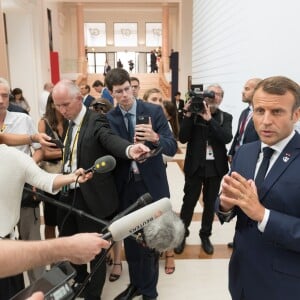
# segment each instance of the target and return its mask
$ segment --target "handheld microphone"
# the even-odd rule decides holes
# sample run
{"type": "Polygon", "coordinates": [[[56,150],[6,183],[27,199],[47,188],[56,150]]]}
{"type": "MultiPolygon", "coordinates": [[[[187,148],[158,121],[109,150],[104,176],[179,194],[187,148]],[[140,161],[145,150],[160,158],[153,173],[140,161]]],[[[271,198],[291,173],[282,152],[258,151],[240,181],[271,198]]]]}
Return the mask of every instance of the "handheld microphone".
{"type": "Polygon", "coordinates": [[[134,233],[143,228],[148,224],[152,222],[162,214],[170,210],[171,210],[171,201],[167,198],[163,198],[131,213],[117,220],[108,226],[108,233],[106,233],[101,237],[104,239],[111,239],[114,241],[120,241],[134,233]]]}
{"type": "Polygon", "coordinates": [[[93,172],[100,173],[106,173],[111,171],[115,168],[116,164],[116,161],[114,157],[110,155],[106,155],[106,156],[101,157],[96,160],[93,166],[86,170],[85,169],[85,174],[86,174],[90,172],[95,173],[93,172]]]}
{"type": "Polygon", "coordinates": [[[137,209],[145,206],[151,203],[153,199],[149,193],[145,193],[138,198],[136,202],[135,202],[123,211],[115,216],[111,222],[112,223],[117,220],[132,212],[137,209]]]}
{"type": "Polygon", "coordinates": [[[183,239],[185,235],[185,227],[182,221],[174,212],[170,210],[152,222],[147,225],[144,229],[144,236],[146,244],[149,248],[152,248],[160,252],[162,252],[173,249],[179,246],[183,239]]]}

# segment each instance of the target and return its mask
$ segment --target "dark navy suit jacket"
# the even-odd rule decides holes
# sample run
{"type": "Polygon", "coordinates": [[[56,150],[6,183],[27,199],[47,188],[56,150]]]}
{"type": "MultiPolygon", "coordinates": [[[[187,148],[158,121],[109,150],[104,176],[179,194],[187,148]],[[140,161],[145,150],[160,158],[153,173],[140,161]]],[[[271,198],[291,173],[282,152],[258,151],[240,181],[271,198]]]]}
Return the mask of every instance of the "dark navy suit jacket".
{"type": "MultiPolygon", "coordinates": [[[[154,131],[159,134],[160,138],[159,146],[163,148],[162,153],[170,156],[174,156],[177,150],[177,143],[169,127],[168,122],[160,106],[145,102],[141,100],[137,100],[136,116],[147,115],[151,117],[152,126],[154,131]]],[[[162,155],[161,154],[147,160],[143,163],[138,164],[139,170],[148,191],[155,201],[164,197],[170,197],[169,188],[166,173],[166,168],[163,162],[162,155]]],[[[116,108],[108,112],[107,115],[110,125],[113,131],[123,138],[128,139],[128,134],[122,113],[118,105],[116,108]]],[[[118,191],[121,193],[128,181],[131,163],[130,161],[120,160],[117,164],[115,174],[118,191]]],[[[151,143],[147,143],[145,144],[151,148],[156,147],[151,143]]]]}
{"type": "Polygon", "coordinates": [[[88,109],[95,98],[93,96],[89,95],[88,95],[84,101],[84,104],[88,109]]]}
{"type": "MultiPolygon", "coordinates": [[[[244,144],[255,141],[259,139],[259,137],[254,127],[253,119],[251,118],[248,123],[245,129],[244,133],[243,144],[244,144]]],[[[243,119],[245,113],[247,112],[248,108],[247,108],[242,111],[240,116],[239,118],[237,130],[235,134],[234,138],[232,142],[231,147],[228,153],[228,155],[234,156],[235,152],[236,152],[236,148],[239,142],[240,138],[241,138],[239,133],[240,129],[240,126],[243,119]]]]}
{"type": "MultiPolygon", "coordinates": [[[[270,170],[258,192],[261,203],[270,210],[270,216],[263,233],[258,230],[257,223],[248,218],[239,208],[235,208],[231,218],[237,215],[237,221],[234,242],[234,247],[229,266],[229,287],[233,300],[244,299],[268,299],[277,300],[286,299],[291,300],[300,298],[300,181],[299,177],[300,163],[300,136],[297,132],[282,152],[270,170]]],[[[233,158],[232,169],[248,179],[253,179],[258,156],[260,151],[261,143],[258,141],[241,146],[233,158]]],[[[225,219],[224,215],[218,214],[222,223],[225,219]]]]}

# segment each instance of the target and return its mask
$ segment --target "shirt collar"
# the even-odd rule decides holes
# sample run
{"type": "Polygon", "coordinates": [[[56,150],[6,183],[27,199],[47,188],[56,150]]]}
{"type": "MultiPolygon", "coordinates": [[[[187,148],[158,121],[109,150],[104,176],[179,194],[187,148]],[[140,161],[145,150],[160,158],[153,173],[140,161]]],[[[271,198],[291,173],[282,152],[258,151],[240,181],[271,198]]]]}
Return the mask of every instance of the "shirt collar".
{"type": "Polygon", "coordinates": [[[277,143],[271,146],[268,145],[262,142],[261,145],[261,152],[264,147],[269,147],[275,150],[276,152],[281,153],[286,146],[288,144],[295,134],[295,131],[293,130],[290,135],[285,138],[277,143]]]}
{"type": "Polygon", "coordinates": [[[122,113],[123,117],[124,117],[126,113],[129,113],[133,115],[137,115],[136,114],[137,103],[135,99],[133,103],[133,104],[129,110],[127,111],[125,111],[119,104],[119,107],[122,113]]]}
{"type": "Polygon", "coordinates": [[[81,110],[77,116],[73,121],[77,127],[78,126],[81,124],[81,123],[84,117],[86,112],[86,108],[85,105],[82,105],[82,106],[81,110]]]}

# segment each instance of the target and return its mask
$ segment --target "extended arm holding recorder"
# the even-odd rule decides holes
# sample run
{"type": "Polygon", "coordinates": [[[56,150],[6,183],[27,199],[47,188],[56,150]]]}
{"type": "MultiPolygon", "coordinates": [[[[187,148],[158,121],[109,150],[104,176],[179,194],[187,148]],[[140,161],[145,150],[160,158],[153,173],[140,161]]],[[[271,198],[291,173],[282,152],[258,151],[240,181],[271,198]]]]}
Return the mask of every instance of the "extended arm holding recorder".
{"type": "Polygon", "coordinates": [[[0,271],[0,277],[5,277],[20,273],[26,270],[60,261],[67,260],[73,263],[78,264],[86,263],[93,259],[100,252],[102,248],[109,248],[110,243],[102,239],[98,233],[83,233],[68,237],[64,237],[50,240],[40,241],[22,241],[0,240],[1,249],[0,256],[0,262],[1,266],[0,271]]]}

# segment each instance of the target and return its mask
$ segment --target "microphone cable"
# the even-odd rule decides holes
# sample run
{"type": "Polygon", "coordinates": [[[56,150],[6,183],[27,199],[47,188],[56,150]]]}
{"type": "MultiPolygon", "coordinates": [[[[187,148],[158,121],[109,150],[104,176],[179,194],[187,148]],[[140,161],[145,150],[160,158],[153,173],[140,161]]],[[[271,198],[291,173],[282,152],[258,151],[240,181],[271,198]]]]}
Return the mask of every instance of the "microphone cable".
{"type": "Polygon", "coordinates": [[[75,282],[72,287],[74,292],[74,296],[70,299],[72,300],[75,300],[85,289],[89,281],[101,265],[103,263],[105,263],[105,260],[108,253],[111,249],[115,243],[113,240],[111,244],[108,249],[103,249],[98,255],[99,257],[95,264],[93,269],[91,269],[89,274],[86,277],[83,282],[79,284],[78,289],[75,282]]]}
{"type": "Polygon", "coordinates": [[[76,192],[77,188],[76,189],[77,183],[79,186],[78,182],[79,178],[81,175],[78,175],[75,181],[75,186],[72,202],[70,206],[70,208],[65,216],[62,221],[60,227],[58,234],[58,236],[60,236],[60,232],[62,232],[65,225],[65,223],[67,219],[73,211],[73,210],[75,207],[76,196],[76,192]]]}

